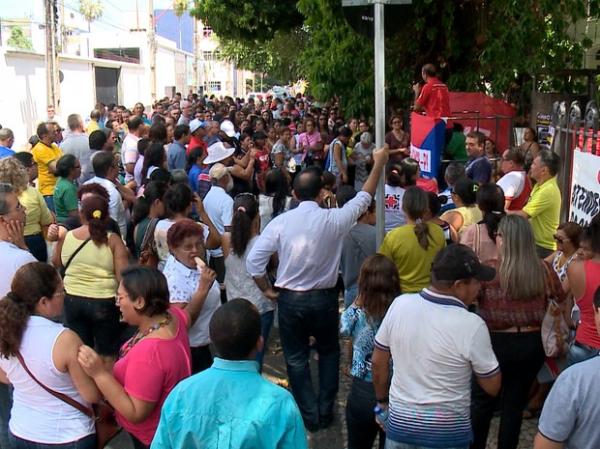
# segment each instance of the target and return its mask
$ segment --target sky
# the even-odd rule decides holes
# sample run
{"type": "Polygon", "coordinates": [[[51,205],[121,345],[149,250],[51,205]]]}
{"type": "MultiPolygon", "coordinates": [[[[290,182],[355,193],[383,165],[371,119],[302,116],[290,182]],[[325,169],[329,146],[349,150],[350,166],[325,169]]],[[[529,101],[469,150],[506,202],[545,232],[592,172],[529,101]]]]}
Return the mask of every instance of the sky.
{"type": "MultiPolygon", "coordinates": [[[[102,17],[92,24],[92,31],[96,31],[107,32],[119,30],[127,30],[135,27],[135,23],[130,23],[131,17],[135,17],[136,4],[136,0],[100,0],[104,7],[104,11],[102,17]]],[[[44,19],[44,0],[0,0],[0,18],[6,19],[21,18],[31,18],[33,21],[43,23],[44,19]]],[[[64,2],[65,14],[72,12],[78,12],[79,0],[58,0],[59,4],[64,2]]],[[[147,17],[145,13],[147,5],[147,0],[137,0],[139,8],[140,27],[145,28],[144,22],[147,17]]],[[[153,0],[154,4],[154,9],[168,9],[172,7],[172,0],[153,0]]]]}

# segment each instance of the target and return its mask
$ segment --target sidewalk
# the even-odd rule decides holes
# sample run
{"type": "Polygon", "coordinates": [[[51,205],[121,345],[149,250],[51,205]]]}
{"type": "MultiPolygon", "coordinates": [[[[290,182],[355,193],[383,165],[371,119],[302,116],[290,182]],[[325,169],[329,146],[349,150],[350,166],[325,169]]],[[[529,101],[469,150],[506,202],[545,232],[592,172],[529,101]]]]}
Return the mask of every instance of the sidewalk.
{"type": "MultiPolygon", "coordinates": [[[[341,364],[340,383],[334,422],[329,428],[312,434],[307,432],[309,440],[309,449],[346,449],[346,436],[345,407],[346,399],[350,386],[351,379],[343,373],[343,368],[347,366],[349,357],[344,348],[345,340],[341,339],[341,364]]],[[[274,327],[269,338],[269,348],[265,355],[263,375],[273,381],[280,379],[287,385],[287,375],[283,355],[280,344],[278,329],[274,327]]],[[[524,420],[521,432],[519,449],[531,449],[537,429],[537,419],[533,420],[524,420]]],[[[499,418],[493,418],[487,449],[497,449],[496,438],[498,430],[499,418]]],[[[314,350],[311,354],[311,368],[313,384],[317,385],[318,380],[316,368],[318,363],[314,357],[314,350]]]]}

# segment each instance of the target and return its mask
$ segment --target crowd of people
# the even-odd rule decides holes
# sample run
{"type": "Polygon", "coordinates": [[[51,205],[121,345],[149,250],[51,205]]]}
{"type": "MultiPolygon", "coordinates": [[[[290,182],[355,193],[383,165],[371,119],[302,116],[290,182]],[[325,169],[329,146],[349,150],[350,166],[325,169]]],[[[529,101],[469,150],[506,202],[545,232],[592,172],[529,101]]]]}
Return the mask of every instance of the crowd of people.
{"type": "MultiPolygon", "coordinates": [[[[98,104],[86,121],[76,113],[68,116],[64,130],[58,118],[40,123],[27,151],[12,152],[13,135],[9,128],[0,128],[0,297],[0,448],[96,448],[93,404],[107,404],[135,448],[306,448],[307,435],[333,425],[341,371],[352,378],[345,411],[349,449],[386,448],[486,448],[492,416],[500,414],[499,449],[517,449],[523,416],[541,414],[535,449],[598,447],[600,436],[593,426],[597,383],[593,382],[600,346],[600,216],[586,227],[560,222],[561,196],[556,177],[562,162],[555,153],[539,146],[529,134],[523,147],[507,148],[500,156],[484,134],[475,130],[464,135],[460,149],[453,132],[446,153],[453,158],[439,181],[422,178],[418,162],[409,157],[409,136],[400,113],[391,115],[384,148],[376,149],[367,119],[343,116],[336,100],[317,107],[309,97],[248,99],[175,95],[155,103],[152,108],[98,104]],[[274,321],[278,327],[289,380],[289,393],[260,376],[274,321]],[[543,327],[552,304],[569,328],[569,339],[550,355],[543,327]],[[379,249],[376,244],[374,195],[380,176],[385,175],[385,237],[379,249]],[[310,360],[318,365],[318,388],[312,383],[310,360]],[[350,366],[340,367],[341,349],[349,350],[350,366]],[[89,414],[67,403],[62,395],[78,402],[89,414]]],[[[447,106],[436,104],[446,87],[426,65],[414,110],[444,114],[447,106]]]]}

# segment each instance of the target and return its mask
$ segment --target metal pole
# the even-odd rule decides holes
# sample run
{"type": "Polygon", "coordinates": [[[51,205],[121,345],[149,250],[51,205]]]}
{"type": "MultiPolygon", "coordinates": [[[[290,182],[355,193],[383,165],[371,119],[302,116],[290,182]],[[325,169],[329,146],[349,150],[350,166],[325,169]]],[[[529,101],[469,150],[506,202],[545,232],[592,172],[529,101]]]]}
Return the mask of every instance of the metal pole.
{"type": "MultiPolygon", "coordinates": [[[[380,148],[384,146],[385,123],[385,57],[384,34],[384,0],[375,0],[374,7],[374,49],[375,71],[375,137],[376,147],[380,148]]],[[[379,249],[384,237],[384,226],[385,222],[384,209],[384,174],[382,174],[378,182],[376,194],[376,243],[379,249]]]]}
{"type": "Polygon", "coordinates": [[[153,104],[157,98],[156,73],[156,59],[157,47],[155,35],[155,30],[153,0],[148,0],[148,29],[147,31],[148,35],[149,51],[150,81],[150,90],[152,102],[153,104]]]}

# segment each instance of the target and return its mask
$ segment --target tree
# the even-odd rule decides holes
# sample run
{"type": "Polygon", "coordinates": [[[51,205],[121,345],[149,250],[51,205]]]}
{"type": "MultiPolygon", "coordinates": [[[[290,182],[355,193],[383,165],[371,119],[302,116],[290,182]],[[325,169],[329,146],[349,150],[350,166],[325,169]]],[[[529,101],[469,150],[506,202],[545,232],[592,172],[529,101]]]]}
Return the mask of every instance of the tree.
{"type": "Polygon", "coordinates": [[[14,47],[19,49],[28,50],[33,50],[33,46],[30,38],[25,35],[23,29],[19,26],[12,26],[10,36],[7,42],[8,46],[14,47]]]}
{"type": "Polygon", "coordinates": [[[279,84],[283,84],[302,77],[304,72],[298,56],[302,51],[308,37],[305,31],[299,27],[290,32],[280,31],[275,32],[274,37],[267,41],[237,41],[220,38],[221,55],[223,59],[233,62],[237,67],[257,73],[265,74],[279,84]]]}
{"type": "Polygon", "coordinates": [[[265,41],[273,38],[277,30],[288,31],[302,25],[303,18],[296,7],[296,0],[195,0],[195,7],[190,11],[191,15],[210,25],[216,34],[221,38],[237,41],[265,41]]]}
{"type": "Polygon", "coordinates": [[[88,23],[88,32],[91,31],[91,22],[95,21],[101,17],[103,13],[103,6],[99,0],[79,0],[79,12],[83,15],[85,19],[88,23]]]}
{"type": "MultiPolygon", "coordinates": [[[[386,15],[392,15],[391,25],[386,28],[386,91],[389,102],[408,104],[412,96],[411,84],[420,78],[420,68],[425,63],[434,61],[439,67],[452,90],[475,90],[500,95],[515,85],[521,86],[537,74],[543,73],[550,76],[563,72],[565,68],[578,68],[582,66],[584,51],[593,44],[589,39],[578,37],[572,32],[573,24],[582,19],[599,16],[600,0],[413,0],[413,5],[394,8],[386,7],[386,15]]],[[[350,114],[371,114],[373,110],[373,42],[354,32],[345,21],[340,0],[297,0],[283,0],[276,2],[269,0],[197,0],[193,13],[209,23],[218,35],[248,50],[257,49],[263,42],[266,50],[278,32],[289,33],[291,29],[302,29],[307,36],[302,47],[291,46],[311,87],[311,92],[319,99],[326,100],[334,95],[339,96],[343,106],[350,114]]],[[[277,61],[279,55],[270,51],[271,60],[277,61]]]]}

